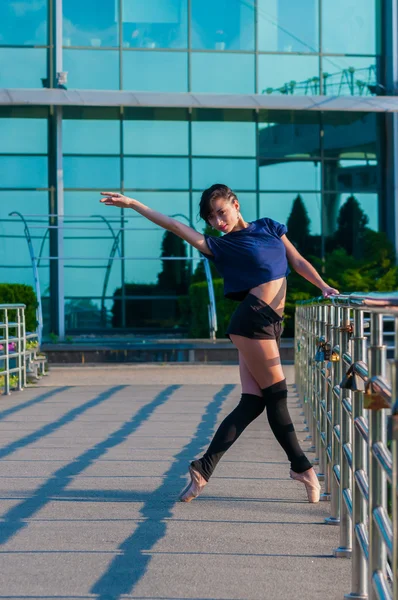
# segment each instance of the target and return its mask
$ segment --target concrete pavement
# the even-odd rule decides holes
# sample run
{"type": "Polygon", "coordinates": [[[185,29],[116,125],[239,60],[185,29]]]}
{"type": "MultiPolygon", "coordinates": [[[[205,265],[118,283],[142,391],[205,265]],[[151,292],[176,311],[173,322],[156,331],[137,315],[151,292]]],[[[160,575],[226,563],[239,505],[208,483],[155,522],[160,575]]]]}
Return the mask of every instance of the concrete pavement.
{"type": "MultiPolygon", "coordinates": [[[[201,497],[189,504],[178,503],[178,494],[187,482],[187,465],[192,458],[201,454],[218,424],[237,402],[241,391],[230,367],[160,367],[150,369],[141,365],[136,369],[95,368],[94,374],[81,369],[52,370],[44,385],[0,398],[0,507],[1,575],[0,598],[96,598],[107,600],[122,598],[216,600],[340,599],[350,590],[350,561],[332,558],[332,549],[338,546],[338,529],[323,524],[328,504],[308,505],[303,487],[288,478],[288,465],[263,416],[253,423],[223,459],[201,497]]],[[[300,437],[304,438],[294,391],[290,385],[290,404],[300,437]]]]}

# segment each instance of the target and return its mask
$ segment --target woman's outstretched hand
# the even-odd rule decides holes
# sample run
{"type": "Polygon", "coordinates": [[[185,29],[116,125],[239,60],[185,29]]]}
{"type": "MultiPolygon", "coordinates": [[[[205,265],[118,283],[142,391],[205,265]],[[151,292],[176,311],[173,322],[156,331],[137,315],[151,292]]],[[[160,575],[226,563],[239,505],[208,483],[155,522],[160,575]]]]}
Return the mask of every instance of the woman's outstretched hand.
{"type": "Polygon", "coordinates": [[[101,196],[102,195],[106,197],[100,199],[100,202],[110,206],[114,206],[122,208],[129,208],[132,204],[132,199],[128,197],[118,193],[114,192],[101,192],[101,196]]]}
{"type": "Polygon", "coordinates": [[[337,295],[340,294],[339,290],[336,289],[327,285],[321,288],[323,298],[327,298],[333,295],[337,295]]]}

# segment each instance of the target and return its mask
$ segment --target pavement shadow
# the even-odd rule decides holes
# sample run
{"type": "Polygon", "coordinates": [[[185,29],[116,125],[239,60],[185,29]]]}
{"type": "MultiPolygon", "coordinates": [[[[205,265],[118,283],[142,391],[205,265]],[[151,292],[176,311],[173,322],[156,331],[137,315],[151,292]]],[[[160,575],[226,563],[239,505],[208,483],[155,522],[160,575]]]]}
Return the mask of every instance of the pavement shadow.
{"type": "Polygon", "coordinates": [[[0,412],[0,420],[7,418],[7,417],[23,410],[32,406],[40,403],[57,394],[72,388],[69,386],[65,386],[63,387],[54,388],[47,392],[30,400],[23,403],[12,406],[12,407],[0,412]]]}
{"type": "MultiPolygon", "coordinates": [[[[91,400],[67,412],[58,419],[23,437],[1,448],[0,449],[0,459],[2,459],[19,449],[27,446],[54,432],[69,423],[88,410],[97,406],[108,399],[117,392],[128,386],[123,385],[119,385],[106,390],[91,400]]],[[[66,390],[70,387],[60,388],[66,390]]]]}
{"type": "Polygon", "coordinates": [[[169,470],[165,473],[162,485],[154,491],[146,495],[145,503],[140,512],[145,520],[139,524],[132,535],[125,539],[118,549],[120,553],[115,557],[102,577],[92,586],[90,593],[95,595],[99,600],[117,600],[123,595],[130,594],[134,587],[146,573],[151,557],[147,552],[166,534],[167,524],[164,520],[172,515],[172,509],[176,502],[179,493],[186,483],[187,467],[187,455],[193,459],[210,440],[217,422],[219,413],[225,400],[236,385],[224,385],[220,391],[216,393],[208,404],[194,435],[187,445],[183,447],[180,453],[176,455],[175,460],[169,470]]]}
{"type": "MultiPolygon", "coordinates": [[[[2,526],[0,530],[0,544],[6,543],[10,538],[27,525],[26,519],[31,517],[55,497],[59,496],[62,491],[68,486],[73,478],[84,470],[107,451],[108,449],[117,445],[123,441],[147,419],[155,408],[166,401],[174,390],[180,386],[170,386],[157,395],[153,401],[139,409],[135,415],[107,438],[93,447],[87,450],[71,462],[54,472],[52,476],[31,495],[5,513],[2,518],[2,526]]],[[[109,399],[117,392],[129,386],[119,385],[106,390],[89,402],[67,413],[58,421],[44,428],[47,432],[47,427],[53,430],[68,422],[89,408],[96,406],[109,399]]],[[[39,431],[33,434],[39,439],[39,431]]]]}

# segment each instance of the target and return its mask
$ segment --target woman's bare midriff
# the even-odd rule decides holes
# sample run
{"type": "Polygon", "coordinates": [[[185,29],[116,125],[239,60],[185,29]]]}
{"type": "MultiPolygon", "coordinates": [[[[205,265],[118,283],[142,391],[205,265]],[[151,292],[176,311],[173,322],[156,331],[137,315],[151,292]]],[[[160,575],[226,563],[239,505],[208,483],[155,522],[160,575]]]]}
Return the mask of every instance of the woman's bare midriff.
{"type": "Polygon", "coordinates": [[[264,283],[251,289],[250,293],[258,297],[271,307],[276,313],[282,316],[284,310],[287,282],[285,277],[265,283],[264,283]]]}

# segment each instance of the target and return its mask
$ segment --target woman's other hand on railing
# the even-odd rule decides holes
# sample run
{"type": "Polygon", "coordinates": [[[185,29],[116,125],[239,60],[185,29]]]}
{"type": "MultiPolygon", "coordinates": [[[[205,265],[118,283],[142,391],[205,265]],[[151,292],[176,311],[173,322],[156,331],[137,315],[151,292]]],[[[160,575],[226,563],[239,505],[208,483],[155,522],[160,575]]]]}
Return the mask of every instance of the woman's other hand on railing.
{"type": "Polygon", "coordinates": [[[327,298],[331,296],[340,294],[339,290],[336,289],[327,285],[321,288],[322,296],[325,298],[327,298]]]}

